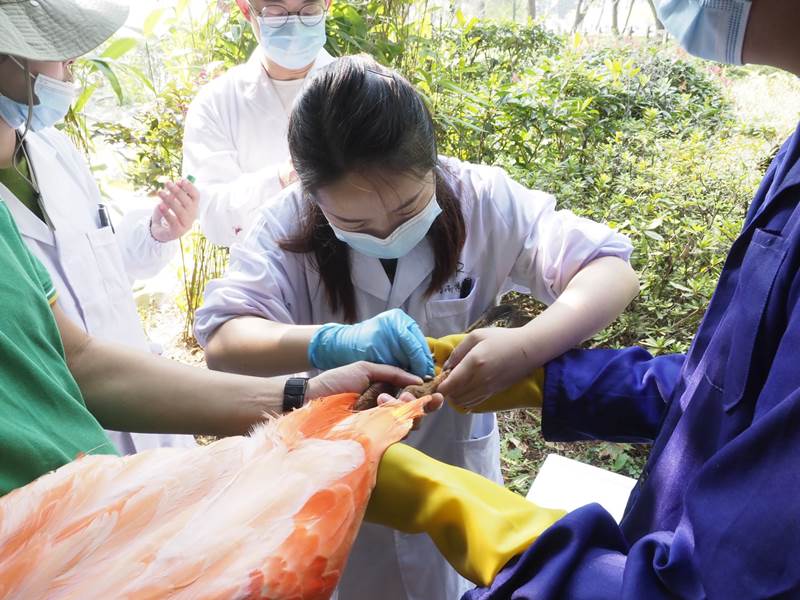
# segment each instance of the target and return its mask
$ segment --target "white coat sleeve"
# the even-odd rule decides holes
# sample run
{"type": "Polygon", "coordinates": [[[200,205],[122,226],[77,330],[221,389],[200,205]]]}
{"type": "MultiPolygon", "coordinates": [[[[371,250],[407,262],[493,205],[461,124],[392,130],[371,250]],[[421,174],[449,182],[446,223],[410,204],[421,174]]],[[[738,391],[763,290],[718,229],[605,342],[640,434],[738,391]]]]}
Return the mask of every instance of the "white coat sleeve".
{"type": "Polygon", "coordinates": [[[490,198],[503,221],[510,240],[514,240],[513,250],[517,253],[509,276],[515,284],[528,288],[536,299],[547,304],[554,302],[577,273],[593,260],[603,257],[612,256],[628,261],[634,248],[627,237],[600,223],[578,216],[567,210],[556,210],[556,199],[550,194],[528,189],[511,179],[501,168],[491,168],[489,177],[484,181],[483,200],[490,198]]]}
{"type": "Polygon", "coordinates": [[[271,216],[262,215],[243,241],[234,245],[231,249],[229,269],[224,277],[210,282],[206,287],[203,306],[196,313],[194,334],[199,344],[205,348],[212,334],[227,321],[242,316],[255,316],[274,321],[289,324],[302,323],[310,313],[308,289],[303,256],[285,251],[279,247],[277,240],[284,239],[284,231],[271,216]]]}
{"type": "Polygon", "coordinates": [[[129,212],[123,217],[116,229],[126,272],[130,280],[147,279],[155,276],[166,266],[177,253],[180,243],[176,240],[165,243],[160,243],[152,237],[149,230],[152,211],[148,209],[138,209],[129,212]]]}
{"type": "MultiPolygon", "coordinates": [[[[138,279],[145,279],[155,276],[171,259],[177,250],[177,241],[161,245],[149,235],[149,219],[152,211],[146,209],[131,211],[118,220],[111,216],[127,277],[132,282],[138,279]]],[[[93,215],[96,213],[98,205],[104,203],[96,181],[85,159],[69,138],[53,128],[47,134],[50,139],[71,162],[74,170],[82,176],[83,186],[86,191],[89,208],[93,215]]]]}
{"type": "Polygon", "coordinates": [[[208,239],[217,245],[230,246],[243,238],[245,233],[258,218],[258,210],[268,199],[281,191],[279,175],[281,164],[266,164],[258,171],[247,173],[242,172],[238,156],[240,151],[234,139],[234,134],[229,125],[230,119],[223,117],[215,103],[216,99],[209,89],[204,89],[192,103],[187,114],[184,136],[184,174],[195,176],[200,195],[199,221],[201,229],[208,239]]]}

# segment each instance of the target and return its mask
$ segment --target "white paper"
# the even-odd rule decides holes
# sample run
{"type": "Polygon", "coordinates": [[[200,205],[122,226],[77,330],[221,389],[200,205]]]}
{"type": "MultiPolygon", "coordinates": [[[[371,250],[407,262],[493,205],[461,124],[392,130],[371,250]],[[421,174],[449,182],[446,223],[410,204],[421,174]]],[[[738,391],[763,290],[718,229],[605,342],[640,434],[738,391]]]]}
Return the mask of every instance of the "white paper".
{"type": "Polygon", "coordinates": [[[527,499],[542,507],[559,508],[570,511],[595,501],[605,508],[618,523],[621,521],[627,501],[637,480],[555,454],[550,454],[546,458],[529,491],[527,499]]]}

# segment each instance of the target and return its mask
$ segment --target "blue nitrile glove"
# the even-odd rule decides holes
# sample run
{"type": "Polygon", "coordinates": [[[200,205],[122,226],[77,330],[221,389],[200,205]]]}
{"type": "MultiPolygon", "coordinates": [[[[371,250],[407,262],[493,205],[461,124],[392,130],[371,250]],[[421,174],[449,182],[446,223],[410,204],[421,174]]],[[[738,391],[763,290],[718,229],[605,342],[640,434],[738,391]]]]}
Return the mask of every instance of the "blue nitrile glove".
{"type": "Polygon", "coordinates": [[[331,323],[323,325],[312,337],[308,352],[309,361],[315,368],[325,370],[347,365],[361,360],[400,367],[421,377],[434,374],[434,364],[428,343],[417,323],[403,311],[399,309],[392,309],[360,323],[349,325],[331,323]]]}

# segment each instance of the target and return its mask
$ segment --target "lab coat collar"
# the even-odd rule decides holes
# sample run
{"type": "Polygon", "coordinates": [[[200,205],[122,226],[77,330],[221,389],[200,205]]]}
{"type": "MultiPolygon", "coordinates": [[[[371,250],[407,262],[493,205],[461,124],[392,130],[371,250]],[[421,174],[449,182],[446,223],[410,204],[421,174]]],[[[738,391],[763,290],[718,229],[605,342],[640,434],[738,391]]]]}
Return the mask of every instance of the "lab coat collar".
{"type": "MultiPolygon", "coordinates": [[[[50,227],[31,211],[4,186],[0,185],[0,195],[6,203],[22,235],[52,246],[55,242],[54,234],[50,227]]],[[[43,197],[47,193],[51,193],[49,178],[52,173],[62,172],[62,169],[52,169],[52,162],[57,159],[57,151],[37,134],[29,134],[26,138],[25,147],[31,161],[30,167],[36,175],[38,184],[43,197]]]]}
{"type": "Polygon", "coordinates": [[[385,302],[388,302],[391,289],[391,285],[382,265],[378,259],[364,255],[350,248],[350,254],[351,276],[355,287],[385,302]]]}
{"type": "MultiPolygon", "coordinates": [[[[266,81],[266,75],[262,63],[263,52],[258,45],[251,54],[246,64],[244,71],[246,81],[256,85],[266,81]]],[[[323,48],[319,53],[307,76],[307,77],[318,70],[332,63],[335,59],[323,48]]]]}
{"type": "Polygon", "coordinates": [[[379,259],[366,256],[351,249],[351,270],[354,286],[360,290],[386,302],[388,308],[399,307],[424,283],[431,273],[435,264],[433,251],[429,241],[426,237],[405,256],[399,259],[393,285],[391,284],[379,259]]]}
{"type": "MultiPolygon", "coordinates": [[[[265,96],[273,101],[277,106],[281,106],[275,86],[271,84],[261,62],[262,54],[260,47],[256,47],[247,62],[241,66],[240,76],[243,83],[242,90],[245,98],[259,105],[263,103],[265,96]]],[[[308,75],[312,74],[317,70],[331,63],[334,59],[323,48],[318,56],[308,75]]]]}
{"type": "Polygon", "coordinates": [[[0,184],[0,197],[6,204],[19,230],[23,237],[32,238],[42,243],[52,246],[55,244],[54,234],[47,225],[32,212],[15,196],[4,185],[0,184]]]}
{"type": "Polygon", "coordinates": [[[433,249],[427,236],[405,256],[399,259],[396,273],[390,296],[390,306],[399,307],[428,279],[434,268],[435,262],[433,249]]]}
{"type": "Polygon", "coordinates": [[[56,238],[61,225],[75,222],[76,218],[84,213],[75,213],[75,198],[65,196],[65,178],[71,178],[74,184],[87,197],[91,197],[91,193],[77,175],[75,165],[63,155],[44,133],[31,136],[27,148],[35,169],[43,202],[56,230],[56,238]]]}

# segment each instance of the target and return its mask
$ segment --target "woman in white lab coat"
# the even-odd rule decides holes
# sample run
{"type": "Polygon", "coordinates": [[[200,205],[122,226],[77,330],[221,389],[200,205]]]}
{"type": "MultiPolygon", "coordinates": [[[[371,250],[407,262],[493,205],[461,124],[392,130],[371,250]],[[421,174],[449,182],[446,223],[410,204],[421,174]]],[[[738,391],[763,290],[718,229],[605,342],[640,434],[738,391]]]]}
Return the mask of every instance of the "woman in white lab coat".
{"type": "Polygon", "coordinates": [[[191,104],[186,120],[184,138],[184,169],[197,177],[202,194],[199,220],[201,229],[208,239],[217,245],[230,246],[244,237],[244,233],[257,219],[259,210],[265,201],[294,180],[294,171],[290,160],[286,134],[291,107],[307,76],[335,60],[323,49],[326,40],[325,21],[329,0],[237,0],[238,5],[254,30],[259,45],[246,63],[235,67],[205,86],[191,104]]]}
{"type": "MultiPolygon", "coordinates": [[[[154,211],[134,211],[113,227],[108,210],[103,205],[98,187],[83,157],[71,141],[53,126],[64,117],[76,93],[69,74],[70,62],[35,61],[4,55],[0,59],[0,198],[8,207],[27,245],[48,270],[58,293],[58,306],[92,336],[150,352],[132,295],[132,280],[153,276],[164,267],[176,251],[178,237],[190,228],[197,212],[197,192],[189,182],[169,183],[154,211]]],[[[192,436],[107,432],[121,453],[130,453],[161,446],[189,446],[195,444],[192,436]]]]}
{"type": "MultiPolygon", "coordinates": [[[[233,247],[228,275],[210,284],[195,329],[212,368],[263,375],[330,367],[361,358],[398,365],[420,373],[430,369],[428,347],[416,330],[433,337],[462,332],[514,284],[552,306],[526,326],[469,342],[473,349],[461,360],[476,379],[469,394],[485,395],[504,388],[610,323],[637,293],[637,278],[627,261],[632,249],[627,239],[602,225],[556,209],[553,196],[517,185],[502,170],[437,156],[432,118],[420,97],[405,79],[365,57],[344,57],[312,78],[296,102],[289,129],[289,146],[300,181],[266,206],[244,242],[233,247]],[[489,340],[494,362],[481,359],[489,340]]],[[[469,585],[445,564],[428,537],[399,534],[378,526],[363,526],[340,587],[340,599],[422,600],[458,598],[469,585]]],[[[500,481],[498,433],[494,414],[462,414],[445,405],[408,438],[409,443],[436,458],[500,481]]],[[[464,378],[460,364],[450,377],[464,378]]]]}

